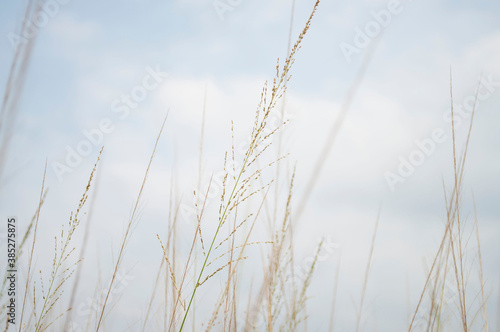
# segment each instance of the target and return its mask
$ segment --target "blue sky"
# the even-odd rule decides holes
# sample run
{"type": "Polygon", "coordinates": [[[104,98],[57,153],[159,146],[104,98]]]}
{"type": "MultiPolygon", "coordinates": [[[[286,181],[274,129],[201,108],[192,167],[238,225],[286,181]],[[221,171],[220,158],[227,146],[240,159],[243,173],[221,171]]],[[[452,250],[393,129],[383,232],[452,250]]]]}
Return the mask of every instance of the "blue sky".
{"type": "MultiPolygon", "coordinates": [[[[220,19],[211,0],[145,1],[68,1],[39,32],[31,62],[0,197],[0,211],[28,220],[36,207],[45,159],[49,164],[47,180],[50,188],[41,235],[49,238],[76,205],[89,172],[97,156],[98,147],[60,182],[50,166],[65,159],[67,146],[74,148],[86,137],[81,132],[97,128],[102,118],[110,118],[117,129],[104,137],[105,152],[102,165],[99,197],[95,214],[101,220],[90,249],[89,265],[101,254],[103,267],[111,264],[112,243],[117,243],[138,189],[160,122],[169,108],[171,112],[146,194],[142,220],[150,226],[137,230],[127,257],[127,267],[139,271],[156,267],[158,247],[149,237],[165,230],[170,182],[173,173],[182,199],[189,202],[198,167],[198,145],[204,94],[207,90],[207,114],[204,165],[204,177],[221,170],[223,152],[230,147],[232,119],[239,140],[248,132],[263,82],[272,79],[276,59],[286,56],[291,10],[291,0],[242,1],[220,19]],[[112,109],[113,101],[142,82],[149,68],[158,68],[169,76],[122,120],[112,109]]],[[[474,94],[480,74],[488,80],[500,83],[500,2],[491,0],[469,1],[401,1],[402,12],[391,16],[391,22],[383,31],[378,46],[306,209],[297,248],[301,256],[311,255],[318,236],[329,235],[344,246],[339,300],[349,303],[340,309],[339,329],[352,330],[354,313],[350,297],[357,299],[371,231],[379,206],[383,205],[372,277],[369,283],[366,331],[400,331],[406,322],[406,275],[410,275],[411,301],[415,300],[424,279],[423,257],[430,258],[441,236],[444,208],[442,181],[452,186],[451,140],[437,145],[436,150],[392,193],[383,174],[396,171],[400,157],[407,158],[416,148],[415,141],[427,140],[437,127],[450,134],[450,124],[442,119],[449,106],[449,73],[452,68],[455,104],[474,94]]],[[[367,52],[363,49],[348,62],[340,49],[341,42],[353,43],[357,28],[363,29],[373,19],[372,12],[386,11],[389,1],[323,1],[298,55],[287,97],[287,111],[294,117],[284,137],[286,150],[292,154],[288,165],[297,164],[297,201],[349,88],[367,52]]],[[[498,86],[480,105],[474,127],[466,175],[464,205],[471,221],[471,191],[476,198],[482,230],[486,277],[492,294],[490,308],[494,321],[498,288],[500,155],[498,150],[500,90],[498,86]]],[[[0,87],[3,91],[14,52],[6,35],[18,31],[24,2],[2,2],[0,15],[0,87]]],[[[311,289],[311,329],[321,331],[330,299],[321,287],[331,281],[336,261],[333,256],[318,267],[316,284],[311,289]]],[[[294,40],[308,16],[313,0],[297,0],[292,34],[294,40]]],[[[141,282],[152,282],[138,272],[129,292],[123,295],[124,301],[141,301],[141,282]]],[[[133,321],[141,316],[118,304],[111,321],[119,326],[127,316],[133,321]]],[[[467,130],[465,125],[458,128],[460,150],[467,130]]]]}

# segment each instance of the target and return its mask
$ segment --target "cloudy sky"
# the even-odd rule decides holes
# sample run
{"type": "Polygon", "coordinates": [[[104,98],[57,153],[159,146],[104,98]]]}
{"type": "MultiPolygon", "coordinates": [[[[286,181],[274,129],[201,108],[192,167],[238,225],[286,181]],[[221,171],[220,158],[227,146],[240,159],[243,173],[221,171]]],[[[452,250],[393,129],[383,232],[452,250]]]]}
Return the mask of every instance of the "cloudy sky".
{"type": "MultiPolygon", "coordinates": [[[[450,111],[450,69],[457,117],[457,150],[462,151],[470,119],[470,102],[482,77],[479,102],[471,139],[464,184],[464,213],[470,225],[473,221],[472,192],[477,205],[491,323],[497,328],[498,310],[500,211],[500,112],[500,2],[492,0],[462,1],[323,0],[295,62],[286,100],[286,115],[291,120],[283,135],[283,151],[290,153],[279,176],[283,187],[291,168],[297,165],[296,206],[300,206],[309,179],[331,129],[339,117],[363,64],[369,66],[357,87],[346,116],[297,225],[296,249],[300,258],[311,256],[321,235],[342,248],[336,329],[352,331],[375,220],[380,207],[380,220],[365,308],[365,331],[401,331],[408,325],[408,302],[413,309],[424,283],[426,266],[441,241],[445,212],[444,183],[449,190],[453,184],[453,166],[450,111]]],[[[236,140],[241,143],[249,132],[263,83],[273,78],[277,58],[286,58],[292,12],[292,0],[254,0],[90,1],[66,0],[56,7],[38,31],[0,191],[0,216],[15,215],[25,225],[36,210],[46,159],[48,195],[40,221],[39,268],[50,262],[53,236],[76,207],[101,146],[105,147],[98,180],[90,243],[85,263],[87,280],[96,280],[98,264],[106,280],[126,221],[135,200],[161,123],[169,109],[168,120],[141,204],[141,220],[131,240],[124,269],[134,276],[110,317],[109,326],[122,330],[142,319],[161,254],[155,234],[165,232],[172,185],[175,189],[175,199],[188,206],[197,183],[200,133],[204,102],[206,109],[202,182],[223,169],[224,151],[231,148],[231,121],[234,121],[236,140]],[[77,149],[86,149],[85,156],[74,157],[77,149]],[[99,144],[86,144],[92,136],[99,144]],[[98,129],[105,134],[93,136],[98,129]]],[[[319,264],[311,289],[309,328],[314,331],[326,330],[338,256],[335,252],[319,264]]],[[[3,92],[14,55],[13,35],[18,36],[25,3],[11,1],[0,4],[0,87],[3,92]]],[[[315,1],[296,0],[292,26],[292,43],[300,32],[315,1]]],[[[476,287],[476,271],[472,272],[471,287],[476,287]]],[[[477,245],[471,240],[470,255],[474,255],[477,245]]]]}

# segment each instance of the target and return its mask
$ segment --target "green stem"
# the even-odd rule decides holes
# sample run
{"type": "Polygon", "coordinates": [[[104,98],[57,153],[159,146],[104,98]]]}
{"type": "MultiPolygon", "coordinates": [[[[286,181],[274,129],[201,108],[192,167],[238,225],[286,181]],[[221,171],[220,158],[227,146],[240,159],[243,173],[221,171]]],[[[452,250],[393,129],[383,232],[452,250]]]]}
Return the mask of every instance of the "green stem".
{"type": "MultiPolygon", "coordinates": [[[[203,264],[196,283],[195,287],[193,291],[180,328],[178,332],[181,332],[185,324],[191,306],[196,292],[199,286],[199,283],[201,279],[209,257],[216,239],[226,215],[228,211],[229,206],[233,198],[235,192],[237,188],[242,175],[248,162],[250,156],[255,148],[255,143],[251,143],[251,144],[246,154],[244,162],[240,172],[228,200],[222,215],[221,215],[218,226],[211,243],[209,250],[208,250],[203,264]]],[[[279,90],[283,82],[284,73],[282,74],[279,81],[274,90],[270,100],[267,112],[273,107],[273,103],[275,99],[279,96],[279,90]]],[[[259,128],[257,127],[257,131],[255,139],[252,142],[256,142],[259,135],[259,128]]],[[[285,74],[289,65],[286,65],[284,69],[285,74]]]]}
{"type": "Polygon", "coordinates": [[[240,180],[243,173],[249,157],[251,153],[250,148],[245,158],[245,160],[237,179],[231,193],[222,215],[221,215],[218,226],[213,238],[209,249],[207,253],[203,264],[196,283],[195,287],[193,291],[181,325],[179,332],[181,332],[187,319],[188,314],[194,298],[196,292],[199,286],[199,283],[201,279],[209,257],[218,234],[221,228],[223,220],[224,220],[231,202],[240,180]]]}

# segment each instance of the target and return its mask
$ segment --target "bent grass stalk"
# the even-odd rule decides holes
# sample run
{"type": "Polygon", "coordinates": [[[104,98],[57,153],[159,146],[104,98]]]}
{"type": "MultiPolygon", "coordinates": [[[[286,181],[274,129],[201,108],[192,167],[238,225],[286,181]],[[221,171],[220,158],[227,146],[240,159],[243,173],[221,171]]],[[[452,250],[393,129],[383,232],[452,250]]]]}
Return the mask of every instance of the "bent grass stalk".
{"type": "Polygon", "coordinates": [[[98,332],[101,326],[104,316],[106,307],[115,281],[122,261],[126,245],[130,237],[132,230],[132,226],[135,220],[139,204],[149,173],[156,151],[158,144],[166,122],[167,121],[169,112],[167,112],[162,124],[153,149],[140,189],[130,218],[121,244],[117,260],[114,269],[113,273],[104,301],[100,310],[98,321],[97,320],[96,332],[98,332]]]}
{"type": "Polygon", "coordinates": [[[360,304],[358,314],[357,313],[356,330],[354,331],[358,332],[360,329],[362,319],[362,315],[364,306],[365,298],[369,277],[370,272],[372,265],[373,260],[372,260],[378,228],[380,217],[380,207],[379,210],[376,221],[371,241],[371,244],[367,264],[365,270],[364,279],[361,294],[360,304]]]}
{"type": "MultiPolygon", "coordinates": [[[[418,313],[422,304],[425,293],[431,281],[432,276],[439,261],[439,259],[445,248],[446,240],[449,239],[449,245],[453,246],[453,232],[457,210],[460,208],[454,204],[458,204],[458,199],[460,188],[462,187],[463,175],[472,129],[472,127],[475,115],[479,91],[481,84],[479,79],[479,82],[476,91],[467,137],[465,144],[465,149],[463,154],[461,163],[458,163],[458,170],[457,167],[455,152],[455,146],[454,148],[454,185],[452,193],[452,196],[447,204],[447,218],[445,230],[438,249],[433,259],[432,264],[428,273],[416,307],[414,311],[408,328],[408,332],[412,332],[416,319],[418,313]]],[[[465,295],[460,294],[466,290],[460,290],[460,282],[458,282],[457,287],[459,288],[460,318],[465,331],[467,331],[467,325],[464,326],[464,314],[466,315],[464,308],[465,304],[463,302],[465,295]]],[[[453,100],[451,84],[451,73],[450,76],[450,84],[451,110],[453,115],[453,100]]],[[[455,145],[454,124],[452,129],[453,133],[453,145],[455,145]]],[[[454,249],[451,248],[452,253],[454,256],[454,249]]],[[[455,263],[454,265],[455,269],[457,267],[455,263]]]]}

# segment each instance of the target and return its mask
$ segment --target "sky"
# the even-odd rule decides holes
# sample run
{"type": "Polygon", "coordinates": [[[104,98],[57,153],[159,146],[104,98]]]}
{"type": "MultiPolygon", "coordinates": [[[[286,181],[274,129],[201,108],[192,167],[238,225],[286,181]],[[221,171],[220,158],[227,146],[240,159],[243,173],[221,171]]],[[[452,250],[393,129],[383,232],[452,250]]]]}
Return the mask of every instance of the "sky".
{"type": "MultiPolygon", "coordinates": [[[[474,219],[473,196],[477,207],[487,293],[491,294],[488,306],[492,326],[499,328],[499,293],[500,181],[499,116],[500,94],[500,2],[492,0],[466,1],[345,1],[322,1],[296,58],[286,98],[286,114],[290,121],[283,135],[283,150],[290,154],[283,166],[278,191],[282,197],[292,168],[296,167],[296,198],[298,206],[328,136],[365,61],[369,60],[366,72],[355,93],[338,136],[332,146],[296,229],[296,250],[299,261],[312,255],[321,236],[342,249],[336,330],[352,331],[375,221],[380,212],[374,259],[366,294],[364,331],[403,331],[425,281],[427,263],[437,249],[444,230],[445,210],[444,184],[448,190],[454,184],[450,112],[450,82],[457,116],[457,150],[463,149],[470,118],[469,104],[480,82],[480,98],[472,132],[465,175],[463,204],[469,232],[474,219]]],[[[85,276],[92,291],[100,268],[106,280],[137,194],[160,126],[168,111],[168,118],[141,202],[141,219],[129,244],[124,268],[132,277],[108,319],[110,331],[133,329],[144,313],[161,253],[155,234],[165,234],[172,186],[181,206],[190,206],[198,178],[200,134],[204,104],[206,108],[202,183],[223,170],[224,151],[231,149],[231,128],[233,120],[237,142],[243,142],[249,133],[263,83],[273,79],[277,57],[283,61],[287,54],[292,7],[292,0],[261,0],[95,1],[63,0],[37,34],[0,191],[0,218],[14,215],[26,226],[38,204],[44,166],[47,160],[46,183],[49,191],[40,220],[38,266],[50,266],[52,239],[77,205],[101,146],[105,145],[98,180],[85,276]],[[73,158],[74,165],[61,170],[78,148],[87,149],[86,156],[73,158]],[[138,98],[127,102],[122,95],[135,93],[138,98]],[[89,137],[99,140],[99,144],[88,144],[89,137]]],[[[327,326],[339,249],[319,263],[310,289],[309,330],[324,331],[327,326]]],[[[0,4],[0,88],[3,92],[15,50],[10,36],[19,32],[25,1],[0,4]]],[[[296,0],[292,26],[292,44],[304,25],[315,1],[296,0]]],[[[259,250],[252,251],[257,258],[246,265],[259,264],[259,250]]],[[[477,250],[475,240],[470,243],[470,256],[477,250]]],[[[188,230],[180,245],[190,242],[188,230]]],[[[470,287],[477,287],[475,271],[470,287]]],[[[84,301],[86,293],[82,290],[78,301],[84,301]]]]}

